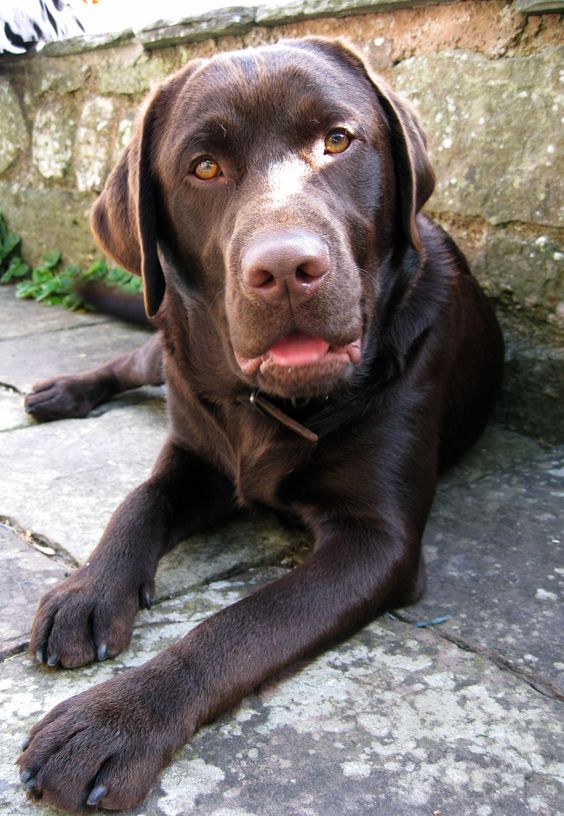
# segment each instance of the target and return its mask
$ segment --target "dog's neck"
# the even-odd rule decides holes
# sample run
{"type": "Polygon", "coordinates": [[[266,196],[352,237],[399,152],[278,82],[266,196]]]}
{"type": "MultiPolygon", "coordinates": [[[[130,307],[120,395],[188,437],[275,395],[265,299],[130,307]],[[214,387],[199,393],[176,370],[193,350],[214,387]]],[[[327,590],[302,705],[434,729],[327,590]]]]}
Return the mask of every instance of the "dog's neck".
{"type": "Polygon", "coordinates": [[[319,439],[318,435],[285,413],[270,401],[264,397],[257,391],[252,391],[247,400],[243,397],[239,397],[239,402],[244,403],[248,401],[253,407],[262,412],[267,414],[287,428],[305,439],[314,445],[319,439]]]}
{"type": "Polygon", "coordinates": [[[249,394],[239,394],[236,402],[252,406],[261,413],[268,416],[286,428],[314,445],[323,437],[365,415],[377,404],[383,389],[397,376],[399,364],[392,355],[375,356],[364,371],[359,371],[357,379],[348,385],[346,389],[334,392],[325,397],[302,401],[279,400],[264,397],[259,390],[254,390],[249,394]],[[293,408],[299,419],[289,415],[288,411],[294,413],[293,408]]]}

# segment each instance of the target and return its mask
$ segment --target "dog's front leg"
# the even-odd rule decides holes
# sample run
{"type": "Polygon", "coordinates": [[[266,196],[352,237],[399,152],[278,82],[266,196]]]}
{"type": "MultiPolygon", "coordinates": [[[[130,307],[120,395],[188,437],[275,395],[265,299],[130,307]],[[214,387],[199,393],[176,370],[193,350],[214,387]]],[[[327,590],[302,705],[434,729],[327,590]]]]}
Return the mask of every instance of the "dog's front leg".
{"type": "Polygon", "coordinates": [[[32,793],[57,806],[76,812],[88,804],[113,809],[129,808],[144,800],[160,770],[169,762],[173,754],[201,724],[240,700],[244,695],[284,667],[355,628],[393,603],[398,594],[411,588],[417,581],[418,543],[403,541],[383,523],[379,531],[354,522],[333,524],[323,532],[319,546],[309,560],[285,576],[204,621],[180,641],[144,665],[127,672],[59,704],[32,729],[29,745],[19,759],[23,780],[32,793]]]}
{"type": "Polygon", "coordinates": [[[40,661],[52,666],[76,667],[98,659],[114,656],[130,643],[134,617],[140,607],[150,607],[154,588],[154,578],[159,558],[179,539],[179,528],[186,535],[223,519],[229,514],[232,504],[232,488],[228,480],[207,463],[167,442],[161,453],[150,478],[131,493],[113,515],[98,546],[85,564],[43,597],[36,614],[30,640],[30,650],[40,661]]]}

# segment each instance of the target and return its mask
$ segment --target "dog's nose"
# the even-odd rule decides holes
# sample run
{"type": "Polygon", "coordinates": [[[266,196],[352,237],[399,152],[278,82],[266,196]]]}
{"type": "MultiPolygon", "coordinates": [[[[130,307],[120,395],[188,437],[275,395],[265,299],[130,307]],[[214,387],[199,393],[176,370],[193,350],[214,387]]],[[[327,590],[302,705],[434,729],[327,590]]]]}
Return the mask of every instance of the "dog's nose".
{"type": "Polygon", "coordinates": [[[270,305],[277,305],[289,298],[292,305],[299,305],[311,297],[329,270],[329,251],[324,241],[314,234],[306,231],[288,231],[281,233],[267,233],[255,240],[244,252],[242,260],[242,273],[244,282],[250,291],[270,305]]]}

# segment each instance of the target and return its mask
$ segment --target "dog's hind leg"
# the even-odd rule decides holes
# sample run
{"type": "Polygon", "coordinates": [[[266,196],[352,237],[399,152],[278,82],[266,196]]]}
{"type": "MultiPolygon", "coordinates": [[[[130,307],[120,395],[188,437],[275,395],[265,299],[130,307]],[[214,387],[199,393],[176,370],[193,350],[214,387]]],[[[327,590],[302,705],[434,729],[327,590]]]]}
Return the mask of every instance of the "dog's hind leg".
{"type": "Polygon", "coordinates": [[[161,340],[160,334],[156,333],[140,347],[131,353],[126,353],[99,367],[79,374],[58,376],[35,384],[25,399],[25,411],[41,422],[67,418],[84,417],[97,405],[124,391],[146,385],[158,385],[163,383],[163,370],[161,340]]]}

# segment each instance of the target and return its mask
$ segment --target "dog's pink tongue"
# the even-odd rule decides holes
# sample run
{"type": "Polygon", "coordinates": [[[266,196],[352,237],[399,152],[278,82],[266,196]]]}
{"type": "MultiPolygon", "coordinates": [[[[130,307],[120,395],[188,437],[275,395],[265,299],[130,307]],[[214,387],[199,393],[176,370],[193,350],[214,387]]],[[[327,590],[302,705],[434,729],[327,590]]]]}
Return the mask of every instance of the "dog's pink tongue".
{"type": "Polygon", "coordinates": [[[320,338],[316,338],[303,334],[293,334],[282,338],[270,348],[268,353],[275,364],[286,366],[301,365],[315,362],[326,354],[330,344],[320,338]]]}

